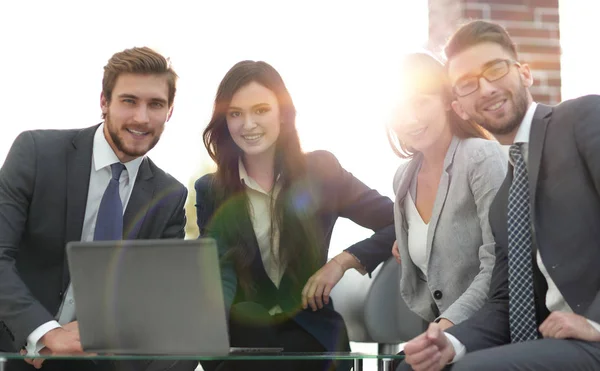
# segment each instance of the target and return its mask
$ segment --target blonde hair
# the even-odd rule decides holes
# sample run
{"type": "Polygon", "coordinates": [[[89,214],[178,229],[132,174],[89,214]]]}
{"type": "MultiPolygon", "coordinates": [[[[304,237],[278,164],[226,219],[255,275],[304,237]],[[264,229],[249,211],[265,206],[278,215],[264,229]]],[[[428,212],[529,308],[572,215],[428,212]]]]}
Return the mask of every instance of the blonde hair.
{"type": "MultiPolygon", "coordinates": [[[[408,88],[417,90],[417,92],[428,94],[437,94],[441,95],[445,103],[449,105],[454,99],[451,88],[444,65],[431,54],[424,52],[408,54],[404,59],[402,75],[406,78],[403,82],[408,88]]],[[[491,135],[484,129],[474,122],[461,119],[452,109],[447,111],[450,128],[453,135],[460,138],[477,138],[490,139],[491,135]]],[[[388,125],[387,132],[388,140],[395,154],[404,159],[412,158],[416,152],[404,144],[398,137],[392,128],[388,125]]]]}

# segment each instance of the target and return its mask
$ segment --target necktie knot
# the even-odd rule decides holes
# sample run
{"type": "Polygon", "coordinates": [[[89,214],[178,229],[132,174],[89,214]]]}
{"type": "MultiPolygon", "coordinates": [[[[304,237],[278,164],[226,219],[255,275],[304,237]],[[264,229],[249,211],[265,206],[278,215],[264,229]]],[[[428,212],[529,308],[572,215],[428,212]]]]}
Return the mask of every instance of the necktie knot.
{"type": "Polygon", "coordinates": [[[111,164],[112,178],[112,179],[117,181],[118,182],[120,178],[120,176],[125,167],[122,163],[118,162],[118,163],[111,164]]]}
{"type": "Polygon", "coordinates": [[[509,155],[513,163],[514,164],[515,164],[520,160],[521,160],[523,156],[522,153],[522,143],[515,143],[510,146],[509,151],[509,155]]]}

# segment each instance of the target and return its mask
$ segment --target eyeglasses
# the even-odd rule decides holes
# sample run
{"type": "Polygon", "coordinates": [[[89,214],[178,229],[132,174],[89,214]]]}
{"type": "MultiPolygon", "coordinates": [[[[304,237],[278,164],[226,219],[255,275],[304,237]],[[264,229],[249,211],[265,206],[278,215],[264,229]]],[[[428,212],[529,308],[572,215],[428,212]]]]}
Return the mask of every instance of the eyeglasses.
{"type": "Polygon", "coordinates": [[[464,97],[473,93],[479,89],[479,82],[482,77],[486,79],[489,83],[500,79],[508,74],[510,70],[510,66],[514,64],[520,67],[519,63],[510,59],[505,59],[503,60],[498,60],[493,62],[478,75],[470,76],[458,80],[453,87],[453,93],[459,97],[464,97]]]}

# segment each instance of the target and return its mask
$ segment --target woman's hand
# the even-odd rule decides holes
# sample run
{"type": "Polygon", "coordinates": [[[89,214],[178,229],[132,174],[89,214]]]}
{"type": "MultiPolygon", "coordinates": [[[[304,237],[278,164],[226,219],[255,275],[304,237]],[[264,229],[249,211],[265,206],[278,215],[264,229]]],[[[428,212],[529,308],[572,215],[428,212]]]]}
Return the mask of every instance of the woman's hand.
{"type": "Polygon", "coordinates": [[[362,268],[358,260],[350,253],[344,251],[333,258],[314,274],[310,277],[302,291],[302,305],[305,310],[309,305],[312,310],[322,309],[324,305],[328,304],[330,293],[333,288],[342,278],[346,270],[351,268],[360,269],[362,268]]]}
{"type": "Polygon", "coordinates": [[[303,310],[310,306],[312,310],[322,309],[324,304],[328,304],[330,293],[334,286],[340,281],[346,271],[341,264],[337,262],[334,258],[327,263],[312,276],[308,280],[302,292],[302,302],[303,310]]]}
{"type": "Polygon", "coordinates": [[[392,253],[396,260],[398,264],[401,264],[401,259],[397,242],[397,240],[396,240],[393,245],[392,249],[392,253]]]}

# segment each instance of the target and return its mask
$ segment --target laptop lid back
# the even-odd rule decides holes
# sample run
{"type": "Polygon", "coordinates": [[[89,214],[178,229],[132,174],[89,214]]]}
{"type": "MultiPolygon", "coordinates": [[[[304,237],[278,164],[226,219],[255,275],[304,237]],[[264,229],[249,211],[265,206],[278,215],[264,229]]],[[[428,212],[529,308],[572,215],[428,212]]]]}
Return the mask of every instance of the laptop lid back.
{"type": "Polygon", "coordinates": [[[89,242],[71,242],[66,246],[82,346],[87,351],[102,353],[145,354],[228,354],[229,348],[225,311],[216,243],[213,239],[183,240],[168,239],[89,242]]]}

